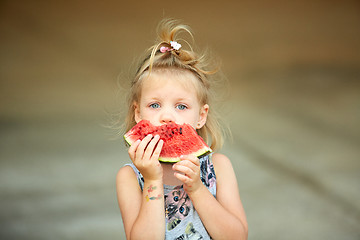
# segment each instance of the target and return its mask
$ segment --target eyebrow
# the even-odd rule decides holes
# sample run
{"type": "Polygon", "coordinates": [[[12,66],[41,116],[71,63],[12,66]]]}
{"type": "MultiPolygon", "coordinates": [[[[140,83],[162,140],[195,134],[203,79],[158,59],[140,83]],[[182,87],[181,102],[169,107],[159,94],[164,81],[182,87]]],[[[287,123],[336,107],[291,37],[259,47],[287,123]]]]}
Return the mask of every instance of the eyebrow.
{"type": "MultiPolygon", "coordinates": [[[[146,98],[142,98],[147,101],[151,101],[155,100],[156,101],[160,101],[164,99],[161,98],[156,96],[154,97],[146,98]]],[[[177,97],[176,102],[186,101],[190,101],[192,99],[188,98],[178,98],[177,97]]],[[[166,99],[168,98],[163,98],[166,99]]]]}

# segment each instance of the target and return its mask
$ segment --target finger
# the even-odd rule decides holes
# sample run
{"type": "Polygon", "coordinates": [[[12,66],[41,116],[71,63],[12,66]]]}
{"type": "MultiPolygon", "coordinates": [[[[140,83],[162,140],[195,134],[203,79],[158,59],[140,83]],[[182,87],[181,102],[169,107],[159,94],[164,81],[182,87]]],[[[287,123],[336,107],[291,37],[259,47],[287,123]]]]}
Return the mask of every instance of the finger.
{"type": "Polygon", "coordinates": [[[200,161],[196,156],[192,155],[186,155],[184,156],[180,156],[180,160],[188,160],[197,166],[200,166],[200,161]]]}
{"type": "Polygon", "coordinates": [[[189,184],[191,180],[189,177],[180,173],[174,173],[174,176],[179,180],[185,184],[189,184]]]}
{"type": "Polygon", "coordinates": [[[190,167],[185,165],[179,164],[174,164],[173,166],[173,170],[177,171],[178,172],[191,178],[194,178],[196,174],[196,172],[190,167]]]}
{"type": "Polygon", "coordinates": [[[151,140],[152,139],[152,135],[150,134],[148,135],[144,138],[143,139],[140,143],[137,149],[136,150],[135,156],[136,160],[141,160],[143,158],[144,152],[145,149],[151,140]]]}
{"type": "Polygon", "coordinates": [[[137,141],[136,141],[129,147],[128,152],[129,155],[131,160],[133,161],[135,160],[135,156],[136,150],[139,145],[141,141],[139,138],[137,141]]]}
{"type": "Polygon", "coordinates": [[[152,158],[154,160],[158,160],[163,146],[164,142],[163,140],[160,140],[156,146],[156,147],[153,153],[152,158]]]}
{"type": "Polygon", "coordinates": [[[182,160],[172,166],[174,167],[181,166],[185,166],[192,169],[195,173],[200,167],[200,162],[198,158],[194,156],[190,155],[187,156],[182,156],[181,155],[180,160],[182,160]]]}
{"type": "Polygon", "coordinates": [[[158,136],[157,134],[149,143],[146,148],[145,152],[143,156],[143,159],[146,159],[150,160],[151,156],[153,153],[154,149],[160,138],[159,134],[158,136]]]}

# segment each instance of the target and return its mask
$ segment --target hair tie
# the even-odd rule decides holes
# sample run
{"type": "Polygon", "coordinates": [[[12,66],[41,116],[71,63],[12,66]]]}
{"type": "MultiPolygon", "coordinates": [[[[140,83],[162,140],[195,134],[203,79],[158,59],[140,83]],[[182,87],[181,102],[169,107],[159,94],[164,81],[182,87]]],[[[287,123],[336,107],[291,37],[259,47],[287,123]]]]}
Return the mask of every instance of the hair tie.
{"type": "Polygon", "coordinates": [[[181,44],[177,43],[179,42],[174,41],[170,41],[170,45],[171,45],[173,49],[178,50],[181,48],[181,44]]]}
{"type": "Polygon", "coordinates": [[[179,42],[174,41],[170,41],[171,48],[167,47],[164,46],[160,47],[160,52],[164,53],[168,51],[170,52],[170,51],[174,50],[178,51],[181,47],[181,44],[177,43],[179,42]]]}
{"type": "Polygon", "coordinates": [[[165,53],[166,51],[170,51],[172,50],[168,47],[161,46],[163,47],[160,48],[160,52],[165,53]]]}

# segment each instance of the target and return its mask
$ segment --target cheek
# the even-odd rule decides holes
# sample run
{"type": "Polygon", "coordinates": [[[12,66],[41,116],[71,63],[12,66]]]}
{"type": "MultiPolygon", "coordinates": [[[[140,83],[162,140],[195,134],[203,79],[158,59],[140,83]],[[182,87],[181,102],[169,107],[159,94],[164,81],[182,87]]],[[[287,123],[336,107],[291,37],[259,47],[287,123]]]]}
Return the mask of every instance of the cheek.
{"type": "Polygon", "coordinates": [[[150,118],[148,117],[152,115],[148,113],[149,112],[145,110],[141,110],[139,113],[140,116],[142,120],[147,119],[145,120],[150,120],[152,119],[148,119],[150,118]]]}
{"type": "Polygon", "coordinates": [[[158,117],[156,111],[152,110],[148,108],[142,108],[140,111],[140,116],[141,120],[148,120],[155,126],[161,125],[158,120],[158,117]]]}
{"type": "Polygon", "coordinates": [[[191,122],[193,123],[189,123],[195,130],[197,126],[197,122],[191,122]]]}
{"type": "Polygon", "coordinates": [[[191,121],[187,122],[193,127],[196,128],[200,119],[200,117],[198,113],[196,112],[194,113],[190,116],[189,117],[188,119],[191,121]]]}
{"type": "Polygon", "coordinates": [[[189,124],[193,127],[195,128],[198,122],[198,120],[197,116],[192,113],[188,113],[184,114],[178,114],[177,120],[176,123],[179,124],[185,124],[183,123],[189,124]]]}

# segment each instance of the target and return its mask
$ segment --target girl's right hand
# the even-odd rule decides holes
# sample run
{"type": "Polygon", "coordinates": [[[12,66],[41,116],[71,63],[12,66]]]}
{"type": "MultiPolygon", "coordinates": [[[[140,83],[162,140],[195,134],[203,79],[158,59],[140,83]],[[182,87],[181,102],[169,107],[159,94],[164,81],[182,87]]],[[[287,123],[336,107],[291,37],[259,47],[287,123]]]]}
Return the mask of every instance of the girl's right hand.
{"type": "Polygon", "coordinates": [[[150,134],[142,140],[138,140],[132,145],[130,147],[128,151],[130,157],[136,168],[140,171],[144,178],[144,181],[155,181],[162,180],[163,172],[162,167],[158,159],[163,145],[163,140],[160,140],[159,134],[154,137],[150,134]]]}

